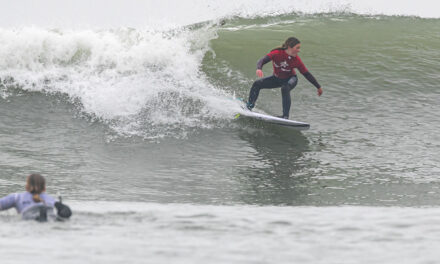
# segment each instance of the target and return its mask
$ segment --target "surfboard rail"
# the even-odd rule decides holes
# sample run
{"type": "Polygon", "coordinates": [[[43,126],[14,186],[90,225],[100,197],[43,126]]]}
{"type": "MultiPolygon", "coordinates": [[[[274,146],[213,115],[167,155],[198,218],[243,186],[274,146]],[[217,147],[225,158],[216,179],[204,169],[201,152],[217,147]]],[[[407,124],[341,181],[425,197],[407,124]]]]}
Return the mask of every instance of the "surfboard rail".
{"type": "MultiPolygon", "coordinates": [[[[251,111],[247,110],[244,110],[238,115],[246,117],[263,121],[267,123],[269,123],[283,126],[297,130],[307,130],[310,128],[310,124],[308,123],[294,120],[286,119],[256,112],[251,111]]],[[[238,117],[237,115],[236,118],[238,117]]]]}
{"type": "Polygon", "coordinates": [[[236,114],[234,118],[236,119],[242,116],[254,119],[263,121],[267,123],[284,126],[292,129],[299,130],[307,130],[311,127],[309,123],[277,117],[268,114],[252,111],[247,109],[242,98],[236,98],[234,93],[234,95],[233,99],[236,100],[240,101],[240,105],[242,109],[243,110],[236,114]]]}

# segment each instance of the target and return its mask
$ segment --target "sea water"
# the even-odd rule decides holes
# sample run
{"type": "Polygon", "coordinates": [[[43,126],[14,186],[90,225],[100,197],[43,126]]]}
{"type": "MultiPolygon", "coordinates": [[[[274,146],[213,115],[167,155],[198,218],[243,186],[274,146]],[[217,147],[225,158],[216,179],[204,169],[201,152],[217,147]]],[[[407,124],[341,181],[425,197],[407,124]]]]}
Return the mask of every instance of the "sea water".
{"type": "MultiPolygon", "coordinates": [[[[0,212],[0,245],[1,263],[128,263],[437,263],[440,232],[440,154],[440,95],[439,88],[440,10],[435,1],[400,2],[360,1],[247,1],[126,1],[26,1],[2,2],[4,13],[0,19],[0,196],[23,191],[26,175],[39,172],[46,177],[48,194],[61,193],[74,214],[69,222],[44,224],[20,221],[14,210],[0,212]],[[292,35],[302,40],[301,59],[322,86],[324,93],[319,98],[313,85],[300,75],[298,85],[292,92],[291,118],[312,124],[310,130],[301,132],[234,117],[241,107],[233,97],[247,98],[250,87],[255,79],[256,61],[292,35]]],[[[282,113],[280,89],[262,90],[256,108],[274,116],[282,113]]],[[[264,65],[265,76],[271,75],[271,64],[264,65]]]]}

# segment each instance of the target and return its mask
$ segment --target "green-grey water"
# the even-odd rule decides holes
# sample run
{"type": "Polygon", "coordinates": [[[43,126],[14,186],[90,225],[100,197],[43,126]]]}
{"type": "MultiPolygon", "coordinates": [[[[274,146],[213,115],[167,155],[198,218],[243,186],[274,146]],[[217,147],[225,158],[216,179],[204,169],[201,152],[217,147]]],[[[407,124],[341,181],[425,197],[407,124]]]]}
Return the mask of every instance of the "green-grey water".
{"type": "MultiPolygon", "coordinates": [[[[15,211],[0,213],[2,255],[7,255],[9,263],[25,263],[34,245],[27,240],[49,234],[47,240],[56,239],[60,230],[68,238],[54,248],[77,253],[54,253],[42,258],[51,263],[63,255],[68,263],[115,263],[126,261],[141,264],[146,256],[153,262],[238,263],[287,263],[293,260],[305,263],[435,263],[438,256],[432,249],[437,243],[439,197],[440,104],[439,79],[440,20],[397,16],[365,16],[337,13],[308,15],[293,14],[250,18],[228,18],[223,26],[209,22],[163,34],[148,30],[130,29],[91,31],[70,31],[29,28],[20,30],[0,29],[0,93],[0,196],[24,190],[24,178],[33,171],[47,176],[49,193],[61,193],[74,209],[74,218],[68,223],[52,223],[43,227],[16,221],[15,211]],[[233,116],[240,108],[233,96],[246,98],[255,76],[255,62],[292,34],[302,41],[301,58],[323,87],[324,94],[318,98],[315,88],[302,77],[293,92],[292,119],[309,122],[312,128],[304,133],[233,116]],[[17,255],[10,244],[21,244],[26,253],[17,255]],[[114,253],[120,247],[127,253],[114,253]]],[[[281,112],[280,89],[262,90],[257,105],[258,110],[275,115],[281,112]]],[[[271,75],[271,64],[264,66],[265,76],[271,75]]],[[[43,242],[36,251],[48,250],[43,242]]]]}

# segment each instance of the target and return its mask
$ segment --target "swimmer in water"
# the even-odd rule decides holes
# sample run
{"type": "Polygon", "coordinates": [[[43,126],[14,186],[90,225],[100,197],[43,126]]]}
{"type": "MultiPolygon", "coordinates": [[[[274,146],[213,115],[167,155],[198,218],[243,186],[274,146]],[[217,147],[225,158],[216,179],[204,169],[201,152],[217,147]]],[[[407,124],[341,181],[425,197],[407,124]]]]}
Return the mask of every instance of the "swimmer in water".
{"type": "Polygon", "coordinates": [[[36,220],[40,222],[44,222],[50,219],[64,220],[69,218],[72,214],[71,210],[67,205],[63,204],[60,196],[60,201],[57,201],[52,197],[45,193],[46,189],[45,181],[44,177],[39,174],[32,174],[27,177],[26,186],[26,192],[10,194],[0,199],[0,211],[9,209],[15,207],[18,213],[22,215],[22,219],[29,220],[36,220]],[[54,213],[54,207],[57,211],[57,217],[54,213]]]}

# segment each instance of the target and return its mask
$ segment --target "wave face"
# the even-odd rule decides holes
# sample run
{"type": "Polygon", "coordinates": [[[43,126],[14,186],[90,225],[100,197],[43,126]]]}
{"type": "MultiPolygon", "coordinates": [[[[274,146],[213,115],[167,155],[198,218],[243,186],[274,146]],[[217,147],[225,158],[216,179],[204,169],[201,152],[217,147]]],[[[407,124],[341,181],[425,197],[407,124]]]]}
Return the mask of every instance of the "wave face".
{"type": "MultiPolygon", "coordinates": [[[[434,89],[433,77],[437,76],[438,66],[434,60],[438,44],[438,19],[411,18],[405,15],[437,16],[408,11],[409,4],[392,5],[387,2],[371,6],[365,2],[351,1],[284,1],[280,0],[257,2],[243,0],[219,4],[213,1],[174,2],[166,1],[160,5],[152,1],[145,1],[129,22],[116,19],[104,19],[104,14],[97,12],[94,17],[101,22],[86,19],[88,13],[91,17],[95,9],[88,10],[81,24],[69,20],[75,13],[54,12],[55,16],[44,17],[40,12],[34,26],[27,25],[32,15],[25,19],[10,18],[9,25],[0,28],[0,73],[2,96],[5,98],[19,91],[46,93],[51,96],[64,96],[87,118],[107,123],[118,136],[139,136],[144,138],[181,137],[196,130],[229,126],[231,117],[240,109],[237,103],[229,99],[236,94],[245,98],[255,77],[255,62],[269,50],[291,35],[299,37],[304,44],[303,58],[311,70],[325,86],[356,86],[362,95],[369,89],[381,89],[382,84],[396,85],[400,82],[413,83],[424,89],[434,89]],[[66,17],[61,24],[56,15],[66,17]],[[149,13],[142,21],[143,12],[149,13]],[[222,27],[219,19],[227,22],[222,27]],[[59,25],[53,29],[48,25],[59,25]]],[[[122,13],[133,10],[117,1],[109,1],[109,11],[119,6],[122,13]]],[[[263,98],[260,103],[262,110],[277,114],[268,104],[263,98]]],[[[9,9],[18,9],[23,2],[12,3],[9,9]]],[[[52,3],[51,9],[57,9],[59,4],[52,3]]],[[[266,74],[270,74],[270,66],[265,66],[266,74]]],[[[77,12],[86,2],[79,2],[77,12]]],[[[301,82],[297,90],[308,84],[301,82]]],[[[299,117],[306,115],[298,111],[299,117]]],[[[3,26],[9,24],[1,20],[3,26]]]]}
{"type": "MultiPolygon", "coordinates": [[[[18,223],[15,210],[1,211],[0,216],[0,237],[6,241],[0,248],[2,263],[27,263],[38,251],[39,262],[61,263],[144,263],[147,258],[152,263],[189,263],[258,263],[266,259],[278,263],[348,263],[437,263],[439,258],[433,249],[440,235],[440,168],[440,100],[439,79],[440,19],[435,18],[439,9],[422,0],[412,10],[408,1],[323,1],[240,0],[215,2],[211,0],[127,0],[123,1],[47,0],[14,0],[4,4],[0,24],[0,197],[23,190],[25,176],[34,171],[46,176],[49,194],[61,193],[74,212],[72,221],[43,224],[18,223]],[[298,85],[293,91],[292,118],[311,123],[311,130],[299,132],[232,117],[239,108],[231,96],[246,97],[254,80],[256,61],[292,34],[302,41],[301,58],[323,87],[324,95],[318,98],[315,88],[300,75],[298,85]],[[35,243],[36,239],[51,243],[35,243]]],[[[261,91],[256,107],[271,114],[280,114],[281,97],[279,89],[261,91]]],[[[264,65],[265,76],[271,74],[271,65],[264,65]]]]}

